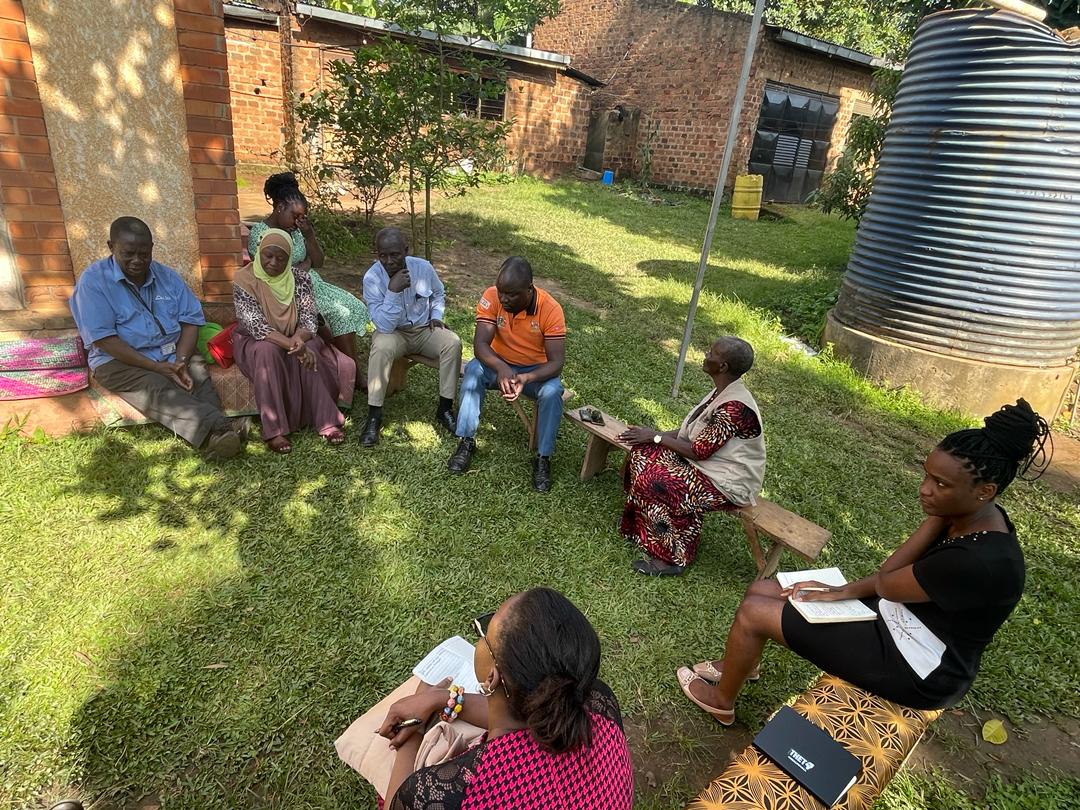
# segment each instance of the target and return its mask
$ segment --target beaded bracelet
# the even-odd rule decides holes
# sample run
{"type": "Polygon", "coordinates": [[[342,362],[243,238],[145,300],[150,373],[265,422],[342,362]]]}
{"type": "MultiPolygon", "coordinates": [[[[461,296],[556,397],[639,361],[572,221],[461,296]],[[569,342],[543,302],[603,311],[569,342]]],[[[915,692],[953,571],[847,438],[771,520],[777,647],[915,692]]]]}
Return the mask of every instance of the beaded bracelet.
{"type": "Polygon", "coordinates": [[[464,701],[465,690],[461,685],[454,684],[449,687],[449,696],[446,704],[442,709],[442,718],[445,722],[450,723],[457,719],[462,710],[464,701]]]}

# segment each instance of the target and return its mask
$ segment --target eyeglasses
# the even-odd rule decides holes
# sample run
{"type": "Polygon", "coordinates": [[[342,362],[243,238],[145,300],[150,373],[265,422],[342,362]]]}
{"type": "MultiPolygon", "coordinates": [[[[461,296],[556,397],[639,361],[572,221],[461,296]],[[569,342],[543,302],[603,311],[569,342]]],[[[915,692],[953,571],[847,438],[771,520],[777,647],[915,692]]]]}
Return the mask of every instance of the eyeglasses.
{"type": "MultiPolygon", "coordinates": [[[[499,665],[492,647],[487,637],[487,633],[491,622],[495,614],[493,611],[474,618],[473,623],[475,629],[480,639],[483,640],[488,649],[494,663],[497,668],[499,665]]],[[[504,692],[509,700],[509,693],[505,681],[500,674],[500,682],[504,692]]]]}

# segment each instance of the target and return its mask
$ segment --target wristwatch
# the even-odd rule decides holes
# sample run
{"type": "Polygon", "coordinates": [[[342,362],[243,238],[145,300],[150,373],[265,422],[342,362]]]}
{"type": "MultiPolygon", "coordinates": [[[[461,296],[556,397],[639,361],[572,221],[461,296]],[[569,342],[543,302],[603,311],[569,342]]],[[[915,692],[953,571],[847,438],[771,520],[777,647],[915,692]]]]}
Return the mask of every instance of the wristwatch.
{"type": "Polygon", "coordinates": [[[662,442],[662,438],[663,438],[661,434],[655,434],[652,441],[656,444],[660,444],[662,442]]]}

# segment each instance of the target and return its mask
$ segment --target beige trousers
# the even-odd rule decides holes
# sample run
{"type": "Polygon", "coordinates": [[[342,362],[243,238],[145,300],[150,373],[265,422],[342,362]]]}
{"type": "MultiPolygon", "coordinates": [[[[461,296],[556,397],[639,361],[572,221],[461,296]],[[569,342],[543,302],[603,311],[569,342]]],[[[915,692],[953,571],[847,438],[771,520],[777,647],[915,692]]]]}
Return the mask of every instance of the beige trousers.
{"type": "Polygon", "coordinates": [[[416,354],[439,361],[439,396],[452,400],[455,396],[460,373],[462,346],[460,338],[448,328],[437,328],[431,329],[427,326],[396,329],[393,333],[376,332],[372,337],[368,366],[368,405],[381,407],[384,403],[392,365],[398,359],[407,355],[416,354]]]}

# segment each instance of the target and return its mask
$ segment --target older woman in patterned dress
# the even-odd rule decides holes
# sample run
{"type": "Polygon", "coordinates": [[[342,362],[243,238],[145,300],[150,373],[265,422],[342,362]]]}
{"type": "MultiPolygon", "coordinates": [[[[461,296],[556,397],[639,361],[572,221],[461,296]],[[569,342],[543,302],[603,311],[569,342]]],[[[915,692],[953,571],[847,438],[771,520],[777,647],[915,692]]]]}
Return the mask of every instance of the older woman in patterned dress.
{"type": "Polygon", "coordinates": [[[681,575],[696,556],[705,512],[731,509],[754,503],[764,478],[765,448],[760,415],[755,400],[740,379],[753,365],[753,348],[745,341],[729,335],[714,342],[706,354],[702,368],[714,381],[714,389],[687,417],[678,431],[663,432],[649,427],[631,427],[618,438],[634,445],[627,460],[625,479],[627,498],[619,531],[648,556],[632,564],[634,571],[651,576],[681,575]]]}

